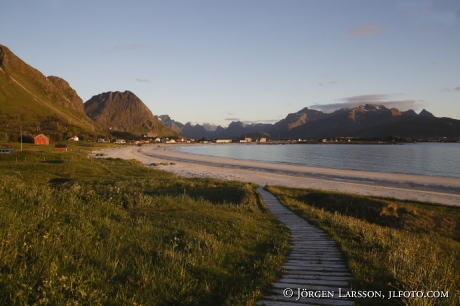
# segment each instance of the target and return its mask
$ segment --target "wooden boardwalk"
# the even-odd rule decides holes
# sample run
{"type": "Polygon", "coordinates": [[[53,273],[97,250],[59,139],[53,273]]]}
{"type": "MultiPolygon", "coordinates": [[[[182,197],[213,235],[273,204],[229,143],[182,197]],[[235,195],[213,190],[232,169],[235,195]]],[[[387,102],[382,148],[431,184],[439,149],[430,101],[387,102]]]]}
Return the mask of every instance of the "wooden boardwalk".
{"type": "Polygon", "coordinates": [[[282,266],[286,273],[282,278],[273,284],[272,295],[268,296],[263,300],[258,301],[259,305],[291,306],[296,304],[305,305],[354,305],[354,302],[343,297],[348,291],[351,277],[335,242],[329,238],[325,232],[315,227],[286,208],[270,193],[262,189],[257,188],[270,212],[289,228],[291,235],[292,248],[287,262],[282,266]]]}

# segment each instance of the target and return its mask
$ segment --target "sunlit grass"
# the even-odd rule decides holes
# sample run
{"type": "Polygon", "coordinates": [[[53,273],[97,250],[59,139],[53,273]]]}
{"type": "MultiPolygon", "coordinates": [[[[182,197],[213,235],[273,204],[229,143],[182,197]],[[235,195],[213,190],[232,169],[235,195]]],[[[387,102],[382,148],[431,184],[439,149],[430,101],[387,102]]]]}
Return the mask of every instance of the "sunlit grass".
{"type": "Polygon", "coordinates": [[[269,186],[267,189],[271,192],[286,206],[300,216],[325,230],[339,243],[353,277],[352,288],[356,290],[381,290],[385,293],[395,290],[423,291],[440,290],[449,292],[449,298],[437,299],[415,298],[404,298],[396,300],[386,300],[362,299],[357,302],[363,305],[392,305],[399,302],[405,305],[459,305],[460,263],[460,244],[458,240],[460,228],[460,208],[397,200],[304,189],[299,189],[269,186]],[[441,226],[446,223],[451,225],[441,226]]]}
{"type": "Polygon", "coordinates": [[[287,230],[268,213],[253,185],[237,182],[226,182],[209,179],[185,179],[166,172],[146,168],[133,161],[88,158],[85,147],[75,145],[72,152],[57,152],[46,150],[17,152],[0,160],[0,166],[3,174],[0,178],[0,305],[7,305],[183,305],[250,305],[269,290],[271,284],[279,274],[289,248],[287,230]]]}

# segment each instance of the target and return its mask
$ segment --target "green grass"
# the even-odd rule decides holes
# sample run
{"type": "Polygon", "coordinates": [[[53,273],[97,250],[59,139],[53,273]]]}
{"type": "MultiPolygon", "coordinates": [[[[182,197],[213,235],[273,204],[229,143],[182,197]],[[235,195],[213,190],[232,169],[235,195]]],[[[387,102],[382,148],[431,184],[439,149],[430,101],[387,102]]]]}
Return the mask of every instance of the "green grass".
{"type": "Polygon", "coordinates": [[[460,305],[460,234],[460,208],[433,204],[347,194],[307,189],[299,189],[271,186],[266,189],[273,193],[281,203],[302,217],[328,232],[339,244],[353,277],[351,285],[354,290],[381,290],[385,293],[395,290],[413,290],[418,291],[441,290],[449,292],[449,299],[402,298],[401,300],[386,300],[362,299],[356,301],[361,305],[394,305],[395,303],[407,305],[460,305]]]}
{"type": "Polygon", "coordinates": [[[88,158],[87,151],[105,146],[100,144],[71,144],[68,152],[56,152],[50,147],[25,146],[23,151],[0,157],[0,205],[2,213],[0,217],[0,305],[250,305],[269,291],[270,285],[279,275],[289,247],[287,229],[268,213],[253,185],[237,182],[227,182],[211,179],[185,179],[166,172],[147,168],[134,161],[88,158]]]}

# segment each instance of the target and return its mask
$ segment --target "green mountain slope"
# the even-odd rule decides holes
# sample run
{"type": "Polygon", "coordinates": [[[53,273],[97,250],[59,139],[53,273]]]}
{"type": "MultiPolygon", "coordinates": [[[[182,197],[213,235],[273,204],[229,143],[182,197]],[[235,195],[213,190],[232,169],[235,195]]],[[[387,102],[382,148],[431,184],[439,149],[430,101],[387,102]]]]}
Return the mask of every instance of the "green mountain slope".
{"type": "Polygon", "coordinates": [[[74,134],[86,137],[92,137],[93,130],[100,131],[101,127],[88,117],[84,112],[82,100],[65,80],[57,77],[46,77],[39,71],[27,64],[11,52],[7,47],[0,45],[0,132],[4,133],[4,138],[0,133],[0,140],[4,140],[15,141],[21,125],[24,133],[32,136],[38,133],[43,133],[58,141],[74,134]]]}

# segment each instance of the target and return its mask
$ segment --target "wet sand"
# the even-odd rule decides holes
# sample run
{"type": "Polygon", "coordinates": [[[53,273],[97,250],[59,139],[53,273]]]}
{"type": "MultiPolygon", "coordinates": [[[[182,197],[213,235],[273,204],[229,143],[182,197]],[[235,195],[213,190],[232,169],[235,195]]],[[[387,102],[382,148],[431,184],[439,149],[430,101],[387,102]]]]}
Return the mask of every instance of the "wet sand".
{"type": "Polygon", "coordinates": [[[204,156],[176,152],[171,150],[174,145],[149,145],[140,147],[128,146],[106,149],[97,153],[105,153],[105,157],[129,159],[137,159],[148,167],[153,163],[168,163],[168,165],[161,165],[154,167],[186,177],[209,177],[227,180],[235,180],[253,182],[262,186],[267,185],[279,185],[292,187],[311,188],[367,195],[388,197],[438,203],[450,205],[460,205],[460,178],[441,177],[361,171],[324,168],[241,160],[218,157],[204,156]],[[171,162],[176,164],[169,166],[171,162]]]}

